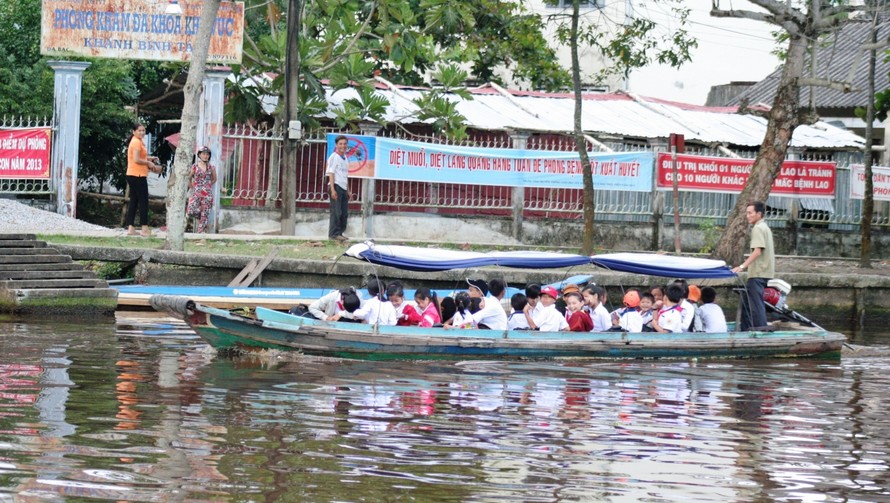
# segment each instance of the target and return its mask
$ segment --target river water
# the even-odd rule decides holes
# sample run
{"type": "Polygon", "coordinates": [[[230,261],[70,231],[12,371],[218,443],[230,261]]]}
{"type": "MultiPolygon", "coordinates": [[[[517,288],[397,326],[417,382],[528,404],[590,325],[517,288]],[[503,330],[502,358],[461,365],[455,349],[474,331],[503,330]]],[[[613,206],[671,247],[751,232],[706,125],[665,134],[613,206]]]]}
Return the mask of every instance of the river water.
{"type": "Polygon", "coordinates": [[[119,313],[116,323],[0,323],[0,501],[114,500],[119,501],[448,501],[463,502],[526,501],[890,501],[890,417],[887,398],[890,387],[890,356],[845,357],[839,361],[779,360],[744,361],[504,362],[367,362],[302,358],[272,353],[259,357],[217,356],[182,323],[145,313],[119,313]]]}

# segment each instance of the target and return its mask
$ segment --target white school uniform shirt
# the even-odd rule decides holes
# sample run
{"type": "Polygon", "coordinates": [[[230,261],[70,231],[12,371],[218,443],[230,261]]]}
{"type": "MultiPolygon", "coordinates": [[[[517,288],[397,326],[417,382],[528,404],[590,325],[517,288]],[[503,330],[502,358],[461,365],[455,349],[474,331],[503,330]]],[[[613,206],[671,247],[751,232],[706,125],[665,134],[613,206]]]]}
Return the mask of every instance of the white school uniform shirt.
{"type": "Polygon", "coordinates": [[[318,299],[309,305],[308,311],[319,320],[325,320],[328,316],[333,316],[339,313],[343,318],[352,319],[354,314],[345,311],[342,302],[342,296],[340,290],[335,290],[318,299]]]}
{"type": "Polygon", "coordinates": [[[643,322],[642,318],[638,309],[626,308],[618,311],[619,319],[619,326],[626,332],[642,332],[643,322]]]}
{"type": "Polygon", "coordinates": [[[720,306],[714,303],[705,303],[700,308],[700,313],[703,331],[709,333],[724,333],[728,332],[725,316],[720,306]]]}
{"type": "Polygon", "coordinates": [[[509,330],[526,329],[530,328],[524,312],[522,311],[514,311],[508,318],[507,326],[509,330]]]}
{"type": "Polygon", "coordinates": [[[608,331],[612,326],[610,313],[601,302],[593,311],[589,313],[593,322],[593,328],[590,332],[599,332],[608,331]]]}
{"type": "Polygon", "coordinates": [[[683,309],[677,305],[666,308],[662,308],[659,312],[658,323],[661,328],[669,332],[676,333],[685,332],[682,320],[682,315],[683,309]]]}
{"type": "Polygon", "coordinates": [[[368,300],[358,309],[353,313],[356,319],[361,319],[364,323],[375,324],[381,326],[389,326],[396,325],[397,321],[396,311],[390,302],[382,302],[379,298],[375,297],[368,300]]]}
{"type": "Polygon", "coordinates": [[[483,324],[493,330],[507,330],[507,316],[499,300],[493,296],[489,295],[484,298],[484,306],[477,312],[473,314],[473,319],[476,325],[483,324]]]}
{"type": "Polygon", "coordinates": [[[693,304],[686,299],[682,299],[679,305],[682,309],[681,315],[682,319],[682,324],[683,330],[681,331],[687,332],[691,331],[690,328],[694,320],[695,314],[695,308],[693,304]]]}
{"type": "Polygon", "coordinates": [[[538,328],[539,331],[551,332],[552,331],[559,331],[569,327],[568,323],[564,315],[557,310],[555,304],[543,308],[533,319],[534,323],[538,328]]]}
{"type": "Polygon", "coordinates": [[[650,309],[650,310],[644,313],[645,312],[640,312],[641,317],[643,325],[645,325],[651,322],[653,318],[654,313],[654,309],[650,309]]]}
{"type": "Polygon", "coordinates": [[[473,329],[477,328],[477,327],[473,319],[473,315],[467,311],[464,312],[458,311],[453,316],[451,325],[455,328],[473,329]]]}

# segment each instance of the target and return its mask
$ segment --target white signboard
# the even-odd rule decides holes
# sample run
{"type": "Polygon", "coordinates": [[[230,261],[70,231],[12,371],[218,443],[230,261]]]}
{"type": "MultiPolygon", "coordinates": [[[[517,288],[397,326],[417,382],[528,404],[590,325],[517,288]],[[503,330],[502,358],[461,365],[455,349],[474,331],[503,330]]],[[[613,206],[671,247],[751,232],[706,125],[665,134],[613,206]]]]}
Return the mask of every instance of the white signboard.
{"type": "MultiPolygon", "coordinates": [[[[872,168],[873,192],[873,199],[876,201],[890,201],[890,167],[876,166],[872,168]]],[[[850,199],[864,199],[865,187],[865,170],[863,165],[855,164],[850,166],[851,170],[850,195],[850,199]]]]}

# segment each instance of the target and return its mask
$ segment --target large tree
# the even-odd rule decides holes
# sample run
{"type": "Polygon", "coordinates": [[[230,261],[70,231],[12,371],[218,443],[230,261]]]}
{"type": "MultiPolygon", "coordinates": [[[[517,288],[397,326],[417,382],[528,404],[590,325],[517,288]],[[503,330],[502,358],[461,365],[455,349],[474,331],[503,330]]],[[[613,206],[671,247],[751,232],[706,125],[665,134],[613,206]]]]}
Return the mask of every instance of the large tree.
{"type": "Polygon", "coordinates": [[[741,263],[746,247],[739,244],[747,241],[747,222],[745,216],[745,208],[750,201],[765,201],[780,170],[795,128],[800,124],[812,121],[814,117],[801,107],[800,88],[806,85],[824,85],[848,89],[849,84],[814,79],[805,77],[805,58],[807,53],[813,51],[823,35],[833,32],[854,12],[868,9],[866,5],[851,5],[845,1],[823,0],[808,0],[801,2],[781,2],[774,0],[748,0],[750,4],[759,7],[762,11],[751,10],[721,9],[719,0],[713,0],[712,16],[758,20],[774,25],[779,29],[780,37],[787,40],[784,62],[773,103],[768,115],[767,129],[747,182],[730,213],[725,230],[714,250],[714,255],[734,264],[741,263]]]}
{"type": "Polygon", "coordinates": [[[187,193],[189,186],[189,174],[196,146],[195,146],[203,82],[212,33],[219,6],[221,0],[204,0],[197,32],[190,60],[188,75],[183,91],[184,106],[182,110],[180,143],[177,149],[172,172],[168,181],[167,214],[167,224],[168,230],[165,247],[171,250],[180,251],[184,250],[184,235],[186,223],[185,213],[187,193]]]}
{"type": "MultiPolygon", "coordinates": [[[[689,11],[680,0],[654,0],[668,8],[676,17],[677,23],[671,30],[661,26],[649,19],[635,16],[632,12],[625,12],[624,17],[616,18],[614,11],[604,12],[591,11],[588,6],[586,15],[582,15],[580,0],[573,0],[571,11],[552,15],[550,20],[559,23],[558,34],[560,40],[570,45],[571,53],[573,89],[575,101],[573,131],[576,147],[582,164],[583,194],[582,198],[584,226],[582,241],[582,253],[589,254],[593,252],[594,237],[595,197],[591,164],[587,152],[587,139],[582,126],[582,107],[583,103],[580,61],[578,54],[579,46],[587,46],[598,52],[606,63],[595,75],[593,84],[604,82],[616,75],[626,78],[631,70],[656,62],[677,68],[690,59],[690,51],[698,45],[685,29],[689,11]]],[[[557,2],[548,0],[552,4],[557,2]]]]}

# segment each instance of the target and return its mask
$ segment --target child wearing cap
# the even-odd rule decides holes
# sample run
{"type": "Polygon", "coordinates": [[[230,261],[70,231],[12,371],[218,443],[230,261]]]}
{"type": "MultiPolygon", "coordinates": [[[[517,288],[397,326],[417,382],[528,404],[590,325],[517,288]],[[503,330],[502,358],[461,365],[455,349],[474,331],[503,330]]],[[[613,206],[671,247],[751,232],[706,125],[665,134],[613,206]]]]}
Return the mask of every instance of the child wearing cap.
{"type": "MultiPolygon", "coordinates": [[[[687,291],[687,295],[686,299],[693,312],[693,317],[690,325],[687,326],[686,330],[693,332],[702,332],[704,331],[702,323],[702,319],[701,310],[698,303],[701,298],[701,290],[699,286],[695,285],[689,285],[687,291]]],[[[686,308],[685,304],[683,307],[686,308]]]]}
{"type": "Polygon", "coordinates": [[[546,331],[550,332],[555,331],[560,331],[568,329],[569,325],[564,315],[556,309],[555,303],[559,295],[555,288],[548,286],[542,288],[540,296],[539,303],[543,306],[540,312],[533,318],[531,314],[531,310],[527,304],[524,312],[529,326],[533,330],[546,331]]]}
{"type": "Polygon", "coordinates": [[[494,330],[507,330],[507,317],[506,312],[501,304],[499,296],[502,296],[506,286],[503,281],[497,279],[493,279],[490,286],[484,280],[478,279],[476,280],[467,280],[469,287],[470,298],[476,297],[482,299],[481,309],[477,312],[473,314],[473,320],[478,328],[486,328],[494,330]]]}
{"type": "Polygon", "coordinates": [[[643,321],[639,311],[640,298],[639,291],[635,289],[629,289],[625,294],[623,300],[624,308],[613,314],[612,319],[612,326],[611,330],[615,331],[634,332],[642,332],[643,326],[643,321]]]}

